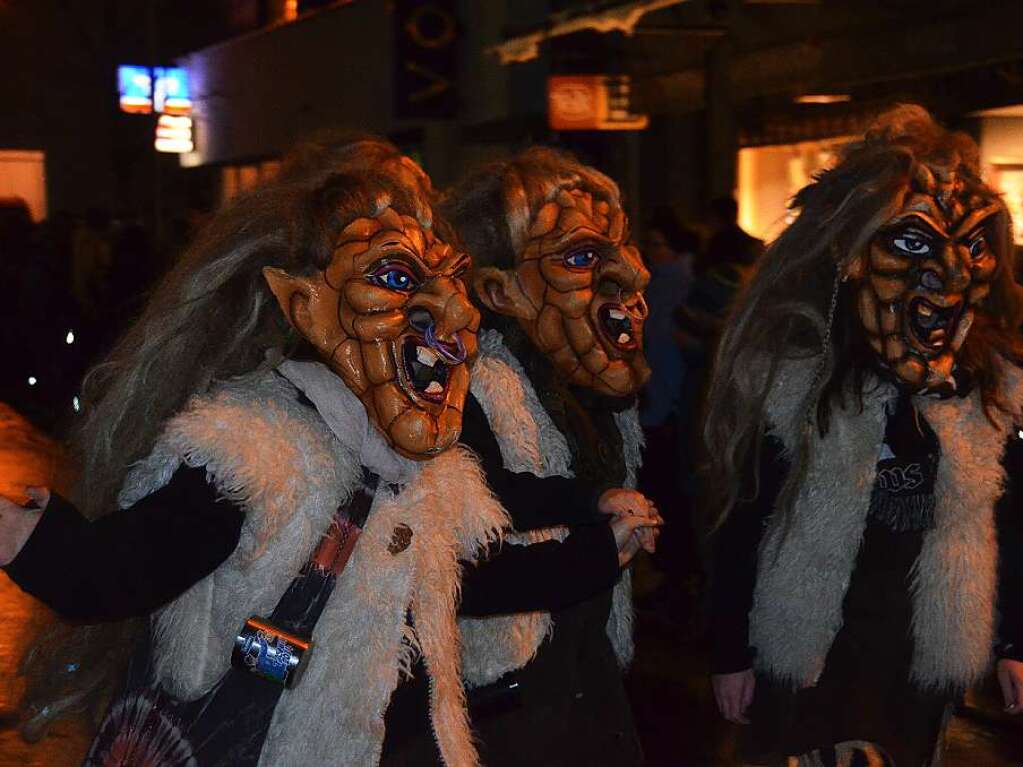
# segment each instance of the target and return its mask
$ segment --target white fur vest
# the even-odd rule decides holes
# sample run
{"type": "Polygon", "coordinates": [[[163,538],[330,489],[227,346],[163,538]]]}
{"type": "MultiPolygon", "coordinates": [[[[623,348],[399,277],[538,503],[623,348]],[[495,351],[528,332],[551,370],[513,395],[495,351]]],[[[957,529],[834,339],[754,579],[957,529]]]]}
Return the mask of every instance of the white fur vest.
{"type": "MultiPolygon", "coordinates": [[[[506,469],[518,472],[528,472],[541,477],[554,476],[571,477],[571,455],[567,441],[544,409],[521,364],[504,343],[499,331],[490,330],[479,333],[479,356],[472,371],[471,390],[483,409],[499,445],[506,469]]],[[[527,665],[549,632],[556,629],[548,612],[532,612],[518,615],[460,619],[464,647],[463,672],[466,683],[472,687],[491,683],[509,670],[527,665]],[[495,641],[502,636],[513,640],[502,643],[495,641]],[[486,647],[496,648],[487,654],[481,650],[486,647]]],[[[631,586],[630,573],[625,571],[615,588],[607,632],[623,669],[630,663],[633,655],[631,586]]],[[[634,487],[643,440],[637,413],[635,408],[615,416],[622,435],[628,486],[634,487]]],[[[554,538],[563,539],[568,531],[563,526],[524,533],[511,533],[505,536],[505,543],[520,545],[554,538]]]]}
{"type": "MultiPolygon", "coordinates": [[[[994,413],[995,425],[986,416],[977,390],[965,398],[940,399],[919,396],[913,401],[935,431],[942,449],[935,487],[935,529],[927,533],[909,585],[913,602],[912,630],[915,647],[910,679],[923,689],[963,689],[976,681],[989,666],[994,632],[997,558],[993,507],[1002,494],[1005,477],[1001,461],[1008,437],[1023,404],[1023,371],[1006,364],[1003,398],[1013,413],[994,413]]],[[[862,539],[886,425],[885,403],[895,395],[894,387],[882,384],[864,396],[864,410],[834,408],[826,438],[814,430],[805,479],[796,497],[789,534],[784,536],[777,516],[769,522],[760,551],[754,602],[750,617],[751,644],[758,649],[757,666],[772,676],[801,688],[816,683],[841,622],[843,602],[862,539]]],[[[815,362],[790,363],[781,370],[766,403],[770,426],[787,450],[793,447],[801,426],[801,393],[807,391],[815,362]]]]}
{"type": "MultiPolygon", "coordinates": [[[[448,767],[472,767],[478,763],[466,716],[456,613],[461,559],[473,561],[507,524],[507,517],[486,487],[477,462],[468,452],[458,447],[415,468],[414,476],[395,493],[382,482],[358,543],[315,628],[309,665],[299,685],[280,696],[259,763],[275,767],[318,765],[367,766],[379,762],[389,697],[417,651],[422,653],[431,684],[430,716],[439,749],[448,767]],[[413,532],[409,547],[394,554],[388,549],[397,526],[406,524],[413,532]]],[[[153,617],[155,679],[180,699],[194,700],[209,690],[228,669],[234,636],[248,615],[268,615],[318,543],[339,506],[347,501],[361,482],[360,445],[334,435],[315,410],[298,402],[293,384],[271,372],[236,380],[192,401],[182,413],[170,420],[152,455],[132,470],[119,501],[126,507],[165,484],[181,464],[204,468],[216,490],[246,510],[239,546],[221,566],[153,617]]]]}

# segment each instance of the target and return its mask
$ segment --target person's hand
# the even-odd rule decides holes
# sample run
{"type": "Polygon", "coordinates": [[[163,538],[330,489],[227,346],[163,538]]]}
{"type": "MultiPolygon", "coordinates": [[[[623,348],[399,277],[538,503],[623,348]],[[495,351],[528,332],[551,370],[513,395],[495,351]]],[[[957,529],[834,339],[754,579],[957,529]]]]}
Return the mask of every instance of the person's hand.
{"type": "Polygon", "coordinates": [[[649,532],[652,540],[656,539],[656,529],[664,522],[655,511],[651,514],[624,514],[616,517],[611,521],[610,525],[618,550],[619,566],[624,567],[628,564],[641,548],[646,548],[644,537],[645,533],[649,532]]]}
{"type": "Polygon", "coordinates": [[[1004,710],[1011,715],[1017,715],[1023,712],[1023,661],[1008,659],[1000,659],[997,664],[997,677],[1002,691],[1005,704],[1004,710]]]}
{"type": "MultiPolygon", "coordinates": [[[[598,510],[603,513],[617,517],[636,515],[653,517],[663,522],[655,505],[645,496],[636,490],[624,488],[614,488],[604,491],[598,500],[598,510]]],[[[636,534],[643,549],[653,554],[656,547],[656,541],[659,531],[656,527],[647,526],[637,529],[636,534]]]]}
{"type": "Polygon", "coordinates": [[[598,511],[602,513],[617,516],[639,513],[646,513],[650,504],[647,498],[641,493],[633,489],[621,488],[612,488],[603,492],[599,498],[597,504],[598,511]]]}
{"type": "Polygon", "coordinates": [[[24,546],[41,518],[41,512],[48,504],[50,496],[48,488],[28,487],[24,492],[36,508],[26,508],[0,495],[0,566],[6,566],[12,562],[24,546]]]}
{"type": "Polygon", "coordinates": [[[739,724],[750,724],[745,712],[752,702],[755,686],[755,678],[752,669],[747,669],[739,672],[712,675],[712,685],[716,702],[722,716],[729,721],[739,724]]]}

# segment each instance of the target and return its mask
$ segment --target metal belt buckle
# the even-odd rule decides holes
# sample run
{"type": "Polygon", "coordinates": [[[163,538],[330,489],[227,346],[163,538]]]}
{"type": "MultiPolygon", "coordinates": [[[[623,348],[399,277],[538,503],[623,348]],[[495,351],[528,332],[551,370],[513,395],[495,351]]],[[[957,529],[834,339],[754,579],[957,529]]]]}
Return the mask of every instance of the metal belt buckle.
{"type": "Polygon", "coordinates": [[[246,620],[235,640],[231,661],[234,667],[290,689],[297,685],[311,649],[311,640],[279,629],[263,617],[253,616],[246,620]]]}

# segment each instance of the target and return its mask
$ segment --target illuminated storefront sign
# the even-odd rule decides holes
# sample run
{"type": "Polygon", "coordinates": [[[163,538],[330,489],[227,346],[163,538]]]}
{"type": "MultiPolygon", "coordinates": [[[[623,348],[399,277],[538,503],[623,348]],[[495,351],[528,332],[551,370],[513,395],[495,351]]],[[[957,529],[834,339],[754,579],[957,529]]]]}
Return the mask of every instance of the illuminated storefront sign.
{"type": "Polygon", "coordinates": [[[648,116],[633,114],[630,109],[631,84],[628,76],[584,75],[570,76],[552,76],[548,78],[548,113],[550,129],[558,130],[641,130],[647,127],[648,116]]]}
{"type": "Polygon", "coordinates": [[[129,113],[148,114],[152,112],[152,80],[149,68],[135,65],[121,65],[117,69],[118,86],[120,109],[125,112],[129,113]]]}
{"type": "Polygon", "coordinates": [[[126,113],[149,114],[154,111],[161,114],[178,115],[189,115],[192,110],[187,71],[179,67],[160,67],[152,68],[136,65],[122,65],[117,68],[120,109],[126,113]]]}
{"type": "Polygon", "coordinates": [[[154,69],[155,77],[154,81],[153,100],[155,111],[163,114],[176,115],[189,115],[192,110],[192,102],[190,97],[187,71],[183,68],[177,67],[165,68],[159,67],[154,69]]]}
{"type": "Polygon", "coordinates": [[[164,114],[158,118],[154,147],[157,151],[162,152],[179,154],[193,151],[194,147],[192,136],[192,121],[190,117],[164,114]]]}

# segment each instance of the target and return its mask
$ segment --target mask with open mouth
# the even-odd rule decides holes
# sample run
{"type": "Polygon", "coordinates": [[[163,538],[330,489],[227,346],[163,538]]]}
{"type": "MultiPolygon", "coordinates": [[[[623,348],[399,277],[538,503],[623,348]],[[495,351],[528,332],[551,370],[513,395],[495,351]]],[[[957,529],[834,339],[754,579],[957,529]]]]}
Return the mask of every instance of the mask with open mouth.
{"type": "MultiPolygon", "coordinates": [[[[518,163],[526,194],[510,194],[505,205],[528,203],[529,210],[505,211],[512,231],[515,268],[480,267],[475,271],[474,284],[478,297],[492,311],[514,317],[531,341],[569,382],[612,396],[626,396],[638,391],[650,374],[642,349],[643,325],[648,313],[643,293],[650,277],[635,246],[631,242],[626,215],[620,204],[616,185],[594,170],[556,159],[563,167],[559,174],[539,163],[530,167],[528,151],[518,163]]],[[[542,161],[553,162],[542,150],[532,150],[542,161]]]]}
{"type": "Polygon", "coordinates": [[[989,196],[970,191],[954,169],[919,164],[899,212],[885,224],[869,242],[866,255],[855,262],[850,273],[858,278],[857,307],[869,342],[886,367],[913,390],[930,390],[951,380],[956,358],[967,336],[976,311],[990,291],[997,260],[990,245],[989,225],[1002,208],[997,201],[989,196]]]}
{"type": "Polygon", "coordinates": [[[426,459],[450,447],[460,435],[462,410],[469,383],[468,361],[476,354],[479,313],[469,301],[463,276],[469,265],[468,257],[436,238],[432,229],[387,205],[374,217],[362,217],[350,222],[341,232],[327,269],[309,276],[290,275],[278,269],[266,269],[266,278],[290,320],[362,401],[371,420],[399,453],[414,459],[426,459]]]}

